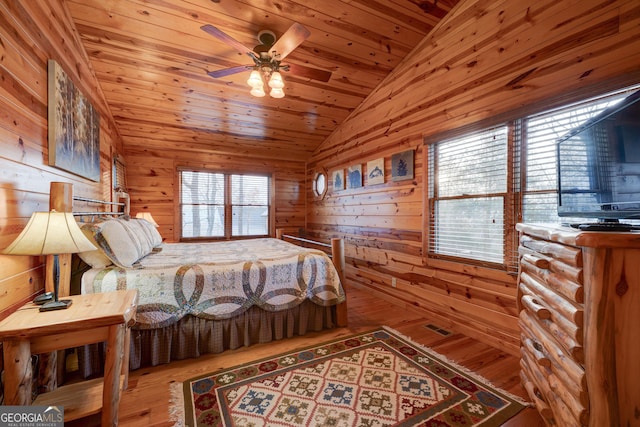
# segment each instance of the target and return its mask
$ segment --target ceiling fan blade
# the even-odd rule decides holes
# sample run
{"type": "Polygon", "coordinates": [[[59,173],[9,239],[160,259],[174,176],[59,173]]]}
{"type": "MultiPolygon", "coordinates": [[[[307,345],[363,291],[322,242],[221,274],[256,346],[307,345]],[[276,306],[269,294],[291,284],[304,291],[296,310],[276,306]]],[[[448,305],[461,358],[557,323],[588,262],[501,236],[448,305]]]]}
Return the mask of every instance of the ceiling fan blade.
{"type": "Polygon", "coordinates": [[[225,77],[229,75],[237,73],[246,71],[251,68],[253,67],[249,66],[235,66],[237,67],[232,67],[219,70],[211,71],[207,72],[208,75],[212,77],[217,78],[225,77]]]}
{"type": "Polygon", "coordinates": [[[209,24],[201,26],[201,29],[214,37],[231,46],[237,50],[241,53],[249,55],[251,58],[255,58],[255,53],[250,49],[244,46],[244,45],[214,26],[209,24]]]}
{"type": "Polygon", "coordinates": [[[277,55],[277,60],[281,61],[299,45],[310,36],[310,31],[302,25],[298,23],[294,23],[276,42],[269,50],[271,55],[277,55]]]}
{"type": "Polygon", "coordinates": [[[288,70],[291,73],[297,76],[311,79],[323,82],[328,82],[332,75],[331,71],[327,71],[296,64],[287,64],[288,70]]]}

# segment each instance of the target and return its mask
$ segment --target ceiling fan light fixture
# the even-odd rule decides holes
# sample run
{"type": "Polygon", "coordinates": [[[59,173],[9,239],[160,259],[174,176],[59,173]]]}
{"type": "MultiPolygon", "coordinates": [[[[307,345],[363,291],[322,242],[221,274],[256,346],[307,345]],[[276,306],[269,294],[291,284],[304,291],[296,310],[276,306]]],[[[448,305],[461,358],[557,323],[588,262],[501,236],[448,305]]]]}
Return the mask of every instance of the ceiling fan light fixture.
{"type": "Polygon", "coordinates": [[[262,86],[258,87],[255,87],[251,89],[250,94],[254,96],[255,97],[264,97],[266,94],[262,86]]]}
{"type": "Polygon", "coordinates": [[[284,88],[284,84],[283,79],[281,75],[278,71],[274,71],[271,75],[268,84],[271,88],[276,89],[280,89],[284,88]]]}
{"type": "Polygon", "coordinates": [[[272,88],[270,92],[270,96],[274,98],[283,98],[285,95],[284,90],[283,92],[282,88],[272,88]]]}
{"type": "Polygon", "coordinates": [[[253,70],[250,75],[247,81],[247,84],[251,87],[255,89],[258,88],[262,88],[264,84],[260,72],[257,70],[253,70]]]}

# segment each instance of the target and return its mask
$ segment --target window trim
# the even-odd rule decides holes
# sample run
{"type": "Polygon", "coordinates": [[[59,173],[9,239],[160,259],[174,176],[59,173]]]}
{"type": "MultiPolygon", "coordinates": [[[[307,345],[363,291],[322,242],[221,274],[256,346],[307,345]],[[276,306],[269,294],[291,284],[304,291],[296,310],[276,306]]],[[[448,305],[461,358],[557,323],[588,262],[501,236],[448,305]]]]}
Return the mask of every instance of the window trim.
{"type": "Polygon", "coordinates": [[[126,174],[126,162],[124,158],[118,154],[114,154],[112,161],[112,190],[116,191],[120,190],[123,191],[127,191],[126,174]],[[118,181],[118,177],[121,174],[123,182],[118,181]]]}
{"type": "Polygon", "coordinates": [[[564,98],[558,97],[545,102],[540,102],[473,123],[423,137],[423,164],[425,169],[423,173],[424,196],[423,207],[424,216],[423,227],[423,264],[429,266],[435,259],[501,270],[510,275],[517,275],[518,253],[518,234],[515,228],[516,224],[523,221],[525,195],[535,193],[526,189],[527,169],[527,122],[534,117],[567,108],[576,107],[614,94],[640,90],[640,85],[635,84],[624,87],[610,88],[595,88],[570,94],[564,98]],[[501,265],[473,259],[433,253],[431,249],[433,202],[430,197],[429,186],[430,176],[437,180],[437,170],[431,172],[431,158],[429,154],[429,146],[505,124],[508,126],[507,187],[504,209],[504,259],[501,265]]]}
{"type": "Polygon", "coordinates": [[[425,201],[424,206],[426,210],[423,233],[423,250],[426,265],[429,260],[439,260],[472,265],[497,270],[509,271],[512,263],[508,260],[510,251],[517,248],[517,241],[511,233],[517,237],[515,230],[515,225],[519,218],[514,218],[514,211],[517,199],[514,175],[514,164],[519,149],[514,142],[515,125],[508,121],[493,124],[485,127],[475,126],[467,132],[453,132],[447,133],[447,138],[439,141],[424,145],[423,160],[426,170],[424,174],[424,187],[425,201]],[[506,127],[506,141],[505,166],[506,170],[505,185],[505,192],[487,193],[463,196],[445,196],[437,198],[431,198],[430,177],[436,180],[433,184],[435,193],[438,193],[437,184],[439,170],[436,163],[438,143],[443,143],[472,134],[488,131],[500,127],[506,127]],[[502,263],[438,253],[432,251],[432,244],[435,237],[435,230],[432,225],[435,220],[435,203],[439,200],[446,200],[480,198],[486,199],[493,197],[501,197],[503,205],[503,259],[502,263]],[[434,157],[430,154],[433,145],[434,157]]]}
{"type": "Polygon", "coordinates": [[[322,200],[326,196],[329,184],[327,171],[323,170],[315,171],[312,182],[312,190],[315,200],[322,200]],[[324,180],[324,186],[323,190],[319,191],[318,188],[318,181],[321,176],[324,180]]]}
{"type": "Polygon", "coordinates": [[[183,242],[223,241],[248,239],[264,237],[275,237],[275,217],[276,213],[275,204],[275,191],[276,173],[272,172],[258,172],[246,170],[203,168],[183,166],[176,167],[176,188],[179,196],[174,199],[175,213],[176,211],[174,227],[178,232],[178,241],[183,242]],[[225,231],[224,236],[184,237],[182,227],[182,211],[181,174],[185,171],[190,172],[217,173],[225,175],[225,203],[224,207],[225,213],[225,231]],[[239,236],[231,236],[232,226],[231,222],[233,205],[226,202],[231,199],[231,175],[239,175],[260,176],[267,177],[269,181],[269,205],[268,207],[269,215],[267,227],[267,234],[263,235],[239,236]]]}

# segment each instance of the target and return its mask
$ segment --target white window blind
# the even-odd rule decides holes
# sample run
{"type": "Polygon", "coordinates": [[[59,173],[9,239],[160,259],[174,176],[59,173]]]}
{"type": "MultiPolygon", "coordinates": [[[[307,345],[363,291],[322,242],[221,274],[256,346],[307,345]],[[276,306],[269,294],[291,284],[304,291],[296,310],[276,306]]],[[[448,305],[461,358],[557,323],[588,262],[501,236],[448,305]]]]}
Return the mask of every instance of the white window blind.
{"type": "Polygon", "coordinates": [[[232,193],[232,236],[268,235],[269,217],[269,181],[268,177],[262,176],[238,175],[231,175],[232,193]]]}
{"type": "Polygon", "coordinates": [[[127,190],[126,179],[126,169],[125,164],[120,157],[116,156],[113,161],[113,189],[120,189],[125,191],[127,190]]]}
{"type": "Polygon", "coordinates": [[[225,183],[224,174],[193,171],[181,171],[181,202],[182,236],[186,238],[203,237],[225,237],[225,183]]]}
{"type": "Polygon", "coordinates": [[[429,181],[430,220],[429,252],[433,254],[465,258],[500,264],[504,264],[504,242],[505,196],[507,189],[508,128],[504,126],[498,127],[430,145],[429,150],[430,176],[429,181]]]}
{"type": "Polygon", "coordinates": [[[556,141],[573,129],[583,124],[607,108],[619,102],[627,96],[628,91],[619,92],[527,118],[525,122],[525,129],[524,138],[526,169],[523,192],[523,222],[544,222],[548,223],[571,222],[584,222],[585,218],[560,218],[557,214],[557,163],[556,141]]]}
{"type": "MultiPolygon", "coordinates": [[[[499,264],[509,272],[517,272],[518,256],[518,234],[512,229],[516,222],[541,222],[552,223],[589,221],[584,218],[560,218],[557,214],[557,183],[556,146],[557,140],[609,107],[614,105],[640,87],[636,86],[550,111],[511,121],[503,126],[469,133],[462,136],[430,144],[428,148],[429,211],[428,252],[430,257],[451,257],[483,263],[499,264]]],[[[575,168],[585,167],[585,162],[575,161],[575,168]]],[[[630,220],[626,222],[636,223],[640,221],[630,220]]]]}
{"type": "Polygon", "coordinates": [[[195,171],[183,170],[180,174],[180,191],[182,230],[182,238],[227,238],[245,236],[267,236],[269,232],[270,216],[270,176],[235,174],[230,174],[202,171],[195,171]]]}

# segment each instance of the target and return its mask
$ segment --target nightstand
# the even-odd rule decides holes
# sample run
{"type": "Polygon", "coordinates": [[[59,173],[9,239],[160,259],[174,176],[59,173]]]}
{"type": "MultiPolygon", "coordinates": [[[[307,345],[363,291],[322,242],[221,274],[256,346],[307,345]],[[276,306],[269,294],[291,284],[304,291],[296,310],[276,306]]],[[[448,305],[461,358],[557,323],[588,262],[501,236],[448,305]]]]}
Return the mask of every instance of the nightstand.
{"type": "Polygon", "coordinates": [[[0,339],[3,343],[5,374],[4,405],[55,405],[64,407],[65,422],[102,411],[102,426],[115,426],[118,422],[118,408],[121,390],[127,388],[130,335],[130,327],[135,321],[137,305],[137,290],[124,290],[111,292],[65,297],[74,301],[68,309],[53,311],[39,312],[39,306],[29,302],[0,323],[0,339]],[[31,403],[32,377],[31,355],[44,353],[103,341],[107,342],[105,361],[104,378],[100,378],[62,386],[51,392],[40,395],[31,403]]]}

